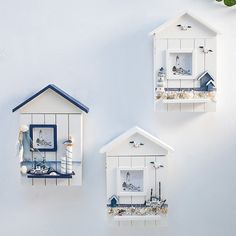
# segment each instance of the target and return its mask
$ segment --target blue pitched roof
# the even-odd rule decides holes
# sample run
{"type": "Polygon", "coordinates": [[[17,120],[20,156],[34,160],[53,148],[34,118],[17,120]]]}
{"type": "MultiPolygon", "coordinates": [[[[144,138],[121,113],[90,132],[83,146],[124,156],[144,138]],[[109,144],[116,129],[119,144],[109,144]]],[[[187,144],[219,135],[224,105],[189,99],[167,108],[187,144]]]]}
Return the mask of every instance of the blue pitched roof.
{"type": "Polygon", "coordinates": [[[89,112],[89,108],[71,96],[56,86],[52,84],[49,84],[49,85],[45,87],[41,90],[23,102],[17,106],[11,111],[14,112],[21,108],[21,107],[25,105],[29,102],[31,101],[44,92],[49,89],[53,90],[55,92],[73,104],[77,107],[81,109],[82,110],[87,113],[89,112]]]}
{"type": "Polygon", "coordinates": [[[207,71],[203,72],[198,78],[198,80],[201,80],[205,78],[206,76],[208,79],[207,83],[209,80],[213,80],[214,82],[214,79],[212,75],[207,71]]]}

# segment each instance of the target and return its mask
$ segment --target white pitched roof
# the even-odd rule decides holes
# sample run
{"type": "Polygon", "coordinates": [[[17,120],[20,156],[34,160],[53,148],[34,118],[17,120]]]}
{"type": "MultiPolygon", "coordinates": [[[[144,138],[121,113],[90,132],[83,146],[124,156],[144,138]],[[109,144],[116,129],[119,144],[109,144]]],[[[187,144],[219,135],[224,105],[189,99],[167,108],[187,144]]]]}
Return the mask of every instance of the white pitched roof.
{"type": "Polygon", "coordinates": [[[211,26],[207,23],[195,16],[191,13],[191,15],[189,12],[185,12],[181,14],[174,18],[170,20],[169,20],[155,29],[150,33],[151,35],[160,33],[160,32],[173,24],[177,21],[182,17],[186,15],[191,17],[192,18],[196,21],[203,25],[207,28],[212,31],[216,34],[220,34],[218,30],[217,30],[213,27],[211,26]]]}
{"type": "Polygon", "coordinates": [[[100,149],[100,153],[105,153],[111,150],[115,147],[121,143],[126,140],[133,135],[137,133],[143,136],[159,146],[166,150],[166,151],[173,152],[174,150],[173,148],[159,139],[150,134],[144,130],[138,127],[134,127],[119,136],[106,145],[104,146],[100,149]]]}

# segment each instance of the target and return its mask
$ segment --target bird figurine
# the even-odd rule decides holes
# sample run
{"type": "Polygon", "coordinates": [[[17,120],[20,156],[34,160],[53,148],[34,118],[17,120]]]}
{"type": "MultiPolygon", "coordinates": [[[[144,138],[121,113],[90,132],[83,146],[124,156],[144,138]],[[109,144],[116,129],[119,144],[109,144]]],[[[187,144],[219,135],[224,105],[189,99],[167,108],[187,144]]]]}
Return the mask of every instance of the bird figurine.
{"type": "Polygon", "coordinates": [[[201,51],[206,54],[214,52],[213,51],[213,50],[205,48],[204,46],[200,46],[199,48],[203,50],[201,51]]]}
{"type": "Polygon", "coordinates": [[[135,148],[139,148],[139,147],[144,145],[144,143],[135,141],[131,141],[128,143],[133,144],[131,145],[135,148]]]}
{"type": "Polygon", "coordinates": [[[149,163],[152,164],[155,169],[163,168],[164,166],[160,164],[159,165],[156,161],[153,161],[149,163]]]}
{"type": "Polygon", "coordinates": [[[178,24],[177,27],[178,27],[182,30],[185,31],[193,27],[189,25],[184,25],[178,24]]]}

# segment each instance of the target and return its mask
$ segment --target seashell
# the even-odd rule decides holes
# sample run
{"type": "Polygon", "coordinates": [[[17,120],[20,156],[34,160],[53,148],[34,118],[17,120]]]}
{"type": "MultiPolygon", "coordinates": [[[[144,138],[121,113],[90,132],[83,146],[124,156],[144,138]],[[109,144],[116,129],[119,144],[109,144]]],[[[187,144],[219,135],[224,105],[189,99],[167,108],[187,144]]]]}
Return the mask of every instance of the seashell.
{"type": "Polygon", "coordinates": [[[145,208],[141,208],[140,211],[140,215],[145,215],[146,211],[145,208]]]}
{"type": "Polygon", "coordinates": [[[112,208],[108,208],[108,214],[111,215],[115,212],[114,211],[112,208]]]}
{"type": "Polygon", "coordinates": [[[56,172],[52,172],[48,175],[55,176],[58,174],[56,172]]]}
{"type": "Polygon", "coordinates": [[[126,211],[127,210],[121,209],[119,210],[118,211],[118,215],[122,216],[126,211]]]}
{"type": "Polygon", "coordinates": [[[28,131],[29,129],[30,128],[26,125],[21,125],[20,128],[20,132],[24,132],[23,133],[28,131]]]}
{"type": "Polygon", "coordinates": [[[188,93],[188,97],[189,99],[194,98],[194,91],[193,90],[189,92],[188,93]]]}
{"type": "Polygon", "coordinates": [[[131,207],[130,209],[131,213],[133,213],[137,210],[136,209],[135,207],[131,207]]]}
{"type": "Polygon", "coordinates": [[[27,167],[23,165],[24,166],[21,166],[20,170],[23,175],[26,175],[28,170],[27,171],[27,167]]]}

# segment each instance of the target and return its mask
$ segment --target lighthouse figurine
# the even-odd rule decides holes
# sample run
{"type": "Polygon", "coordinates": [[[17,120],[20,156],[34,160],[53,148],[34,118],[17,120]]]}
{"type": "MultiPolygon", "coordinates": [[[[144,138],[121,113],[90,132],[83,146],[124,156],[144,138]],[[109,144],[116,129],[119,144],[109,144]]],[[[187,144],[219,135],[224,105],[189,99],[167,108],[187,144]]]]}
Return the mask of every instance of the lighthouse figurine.
{"type": "Polygon", "coordinates": [[[64,155],[61,159],[61,173],[64,174],[72,174],[73,170],[72,169],[72,160],[73,144],[74,142],[72,137],[70,136],[68,140],[67,140],[63,143],[65,147],[65,157],[64,155]]]}
{"type": "Polygon", "coordinates": [[[156,89],[156,94],[158,98],[161,98],[165,91],[165,82],[164,82],[166,75],[163,67],[161,67],[157,74],[156,88],[155,91],[156,89]]]}

